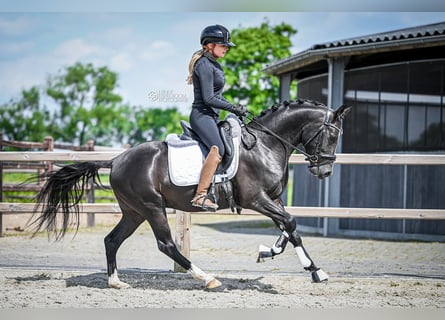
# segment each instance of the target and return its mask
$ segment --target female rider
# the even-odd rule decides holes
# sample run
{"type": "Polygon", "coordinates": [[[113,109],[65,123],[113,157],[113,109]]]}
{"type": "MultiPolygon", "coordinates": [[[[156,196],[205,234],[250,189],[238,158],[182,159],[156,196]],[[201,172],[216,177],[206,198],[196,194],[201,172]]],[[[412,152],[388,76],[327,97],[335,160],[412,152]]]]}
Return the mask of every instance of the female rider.
{"type": "Polygon", "coordinates": [[[218,165],[224,155],[225,150],[217,125],[219,121],[219,114],[221,110],[226,110],[235,114],[241,117],[246,115],[247,109],[242,106],[235,106],[230,103],[221,95],[225,84],[225,78],[223,69],[216,59],[223,58],[230,48],[236,46],[231,41],[229,32],[224,26],[218,25],[212,25],[202,29],[200,40],[202,49],[194,53],[189,64],[189,75],[187,81],[194,86],[194,99],[190,116],[190,124],[192,128],[200,137],[207,148],[207,156],[202,167],[199,181],[195,195],[191,202],[193,206],[199,207],[209,211],[215,211],[219,207],[212,199],[207,196],[208,190],[218,165]]]}

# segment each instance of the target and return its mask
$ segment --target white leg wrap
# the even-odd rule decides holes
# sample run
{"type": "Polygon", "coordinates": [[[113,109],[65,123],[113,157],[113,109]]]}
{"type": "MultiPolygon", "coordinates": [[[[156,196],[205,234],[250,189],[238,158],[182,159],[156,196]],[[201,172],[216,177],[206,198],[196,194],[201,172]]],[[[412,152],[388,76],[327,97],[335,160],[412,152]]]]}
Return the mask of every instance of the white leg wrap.
{"type": "Polygon", "coordinates": [[[206,287],[208,283],[210,283],[214,278],[214,277],[207,274],[199,268],[196,266],[192,264],[190,269],[187,271],[196,279],[205,281],[206,287]]]}
{"type": "Polygon", "coordinates": [[[126,283],[121,281],[118,276],[117,270],[113,270],[115,271],[108,277],[108,284],[110,288],[121,289],[128,288],[132,287],[130,285],[126,283]]]}
{"type": "Polygon", "coordinates": [[[259,252],[270,252],[271,250],[272,249],[264,245],[260,244],[259,247],[259,252]]]}
{"type": "Polygon", "coordinates": [[[274,244],[271,249],[275,254],[280,254],[283,250],[283,248],[281,247],[276,247],[275,244],[274,244]]]}
{"type": "Polygon", "coordinates": [[[294,248],[296,249],[295,250],[299,259],[301,264],[306,268],[310,266],[311,265],[311,261],[306,255],[302,247],[298,246],[294,248]]]}
{"type": "Polygon", "coordinates": [[[316,270],[318,271],[313,272],[312,277],[314,282],[318,283],[326,281],[328,281],[328,276],[322,269],[316,270]]]}

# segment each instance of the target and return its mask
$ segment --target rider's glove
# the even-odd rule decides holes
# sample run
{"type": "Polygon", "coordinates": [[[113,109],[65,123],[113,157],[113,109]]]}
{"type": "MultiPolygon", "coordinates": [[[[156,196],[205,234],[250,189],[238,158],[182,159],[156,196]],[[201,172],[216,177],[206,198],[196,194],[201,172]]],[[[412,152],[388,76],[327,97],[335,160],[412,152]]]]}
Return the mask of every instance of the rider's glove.
{"type": "Polygon", "coordinates": [[[246,107],[241,105],[236,105],[238,106],[233,106],[231,110],[229,111],[240,117],[245,117],[247,113],[247,109],[246,107]]]}

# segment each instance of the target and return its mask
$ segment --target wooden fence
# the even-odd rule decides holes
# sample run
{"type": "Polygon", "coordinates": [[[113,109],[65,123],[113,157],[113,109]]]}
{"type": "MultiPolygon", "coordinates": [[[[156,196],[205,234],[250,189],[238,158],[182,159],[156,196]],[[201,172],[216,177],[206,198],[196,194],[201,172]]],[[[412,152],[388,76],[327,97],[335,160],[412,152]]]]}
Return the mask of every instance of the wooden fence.
{"type": "MultiPolygon", "coordinates": [[[[372,208],[304,207],[285,207],[290,214],[300,217],[356,218],[389,219],[408,219],[445,220],[445,209],[396,209],[372,208]]],[[[409,165],[445,165],[445,155],[393,154],[337,154],[336,164],[409,165]]],[[[75,162],[109,160],[120,154],[123,151],[55,152],[0,152],[0,164],[5,161],[37,162],[42,161],[61,162],[68,161],[75,162]]],[[[176,215],[176,241],[183,254],[189,256],[190,244],[189,246],[191,217],[190,213],[172,210],[176,215]]],[[[87,203],[82,205],[82,212],[90,214],[120,213],[120,207],[115,203],[87,203]]],[[[0,202],[0,227],[2,214],[16,214],[33,212],[34,203],[14,203],[0,202]]],[[[305,164],[304,155],[296,154],[290,157],[290,164],[305,164]]],[[[243,210],[241,214],[259,214],[251,210],[243,210]]],[[[230,210],[219,210],[218,213],[231,214],[230,210]]]]}
{"type": "MultiPolygon", "coordinates": [[[[393,209],[371,208],[340,208],[318,207],[286,207],[289,213],[303,217],[326,217],[349,218],[374,218],[378,219],[385,218],[412,219],[445,219],[445,209],[393,209]]],[[[411,165],[445,165],[445,155],[389,154],[337,154],[336,164],[411,165]]],[[[45,161],[58,162],[73,162],[92,161],[109,160],[115,157],[125,150],[120,151],[57,152],[0,152],[0,163],[4,161],[33,162],[45,161]]],[[[8,203],[0,202],[0,211],[6,214],[17,213],[28,213],[32,211],[33,204],[19,203],[8,203]]],[[[106,204],[88,203],[83,205],[83,212],[108,213],[118,213],[120,210],[117,204],[106,204]]],[[[293,154],[290,159],[289,164],[305,164],[304,156],[299,154],[293,154]]],[[[257,213],[247,210],[243,210],[243,214],[255,214],[257,213]]],[[[229,213],[229,210],[219,210],[218,212],[225,213],[229,213]]]]}
{"type": "MultiPolygon", "coordinates": [[[[39,174],[54,170],[53,165],[54,161],[47,160],[37,161],[28,161],[21,159],[18,161],[12,159],[5,161],[0,161],[0,202],[3,202],[4,192],[30,192],[37,193],[41,188],[42,181],[38,180],[32,183],[10,184],[3,184],[3,170],[10,170],[14,172],[34,172],[39,174]]],[[[18,141],[13,141],[3,140],[3,133],[0,132],[0,152],[4,150],[4,148],[34,150],[31,152],[35,152],[40,149],[46,154],[52,152],[56,149],[74,151],[94,151],[95,147],[94,140],[88,140],[86,144],[82,146],[55,143],[53,136],[46,136],[42,142],[18,141]]],[[[86,196],[87,202],[94,202],[94,184],[91,182],[88,187],[88,190],[86,196]]],[[[13,196],[9,196],[8,199],[12,198],[27,199],[32,198],[32,196],[15,195],[13,196]]],[[[94,214],[88,214],[88,225],[94,225],[94,214]]],[[[1,210],[0,213],[0,236],[2,236],[3,228],[1,210]]]]}

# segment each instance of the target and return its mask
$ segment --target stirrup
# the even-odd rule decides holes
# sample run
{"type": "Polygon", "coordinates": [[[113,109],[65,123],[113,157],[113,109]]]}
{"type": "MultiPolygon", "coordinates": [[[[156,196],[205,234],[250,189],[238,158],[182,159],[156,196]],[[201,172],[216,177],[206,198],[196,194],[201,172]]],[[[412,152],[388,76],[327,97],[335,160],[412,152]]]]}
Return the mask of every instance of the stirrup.
{"type": "Polygon", "coordinates": [[[193,198],[191,202],[192,206],[201,208],[205,210],[206,211],[216,212],[217,208],[218,210],[218,205],[212,201],[211,197],[207,194],[202,194],[204,195],[198,195],[193,198]],[[208,199],[211,203],[211,205],[206,205],[205,203],[208,199]],[[203,199],[201,204],[198,203],[199,199],[200,200],[203,199]]]}

